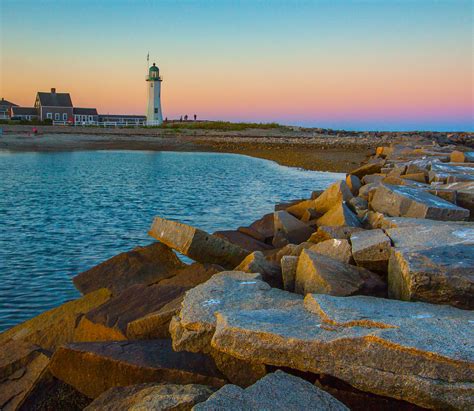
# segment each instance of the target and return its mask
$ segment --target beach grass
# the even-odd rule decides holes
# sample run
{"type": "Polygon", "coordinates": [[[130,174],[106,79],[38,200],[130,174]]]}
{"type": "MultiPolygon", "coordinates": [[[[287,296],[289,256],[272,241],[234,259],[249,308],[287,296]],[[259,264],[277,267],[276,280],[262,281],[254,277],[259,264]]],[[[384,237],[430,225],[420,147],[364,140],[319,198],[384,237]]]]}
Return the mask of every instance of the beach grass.
{"type": "Polygon", "coordinates": [[[249,129],[288,129],[288,127],[275,123],[237,123],[221,121],[193,121],[185,122],[187,121],[179,122],[174,121],[172,122],[166,122],[159,126],[147,126],[147,128],[156,128],[176,130],[182,129],[187,130],[197,129],[202,130],[236,131],[239,131],[249,129]]]}

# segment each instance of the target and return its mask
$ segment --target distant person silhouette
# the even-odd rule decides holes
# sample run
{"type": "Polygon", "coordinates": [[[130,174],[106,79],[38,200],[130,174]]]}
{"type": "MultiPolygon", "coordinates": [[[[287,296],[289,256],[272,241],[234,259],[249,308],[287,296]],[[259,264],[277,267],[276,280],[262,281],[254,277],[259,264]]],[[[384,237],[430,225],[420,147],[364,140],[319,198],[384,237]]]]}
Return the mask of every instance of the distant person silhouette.
{"type": "Polygon", "coordinates": [[[198,120],[197,119],[197,115],[195,113],[194,115],[194,121],[198,120]]]}
{"type": "Polygon", "coordinates": [[[183,121],[183,117],[181,115],[180,120],[181,123],[183,121]]]}

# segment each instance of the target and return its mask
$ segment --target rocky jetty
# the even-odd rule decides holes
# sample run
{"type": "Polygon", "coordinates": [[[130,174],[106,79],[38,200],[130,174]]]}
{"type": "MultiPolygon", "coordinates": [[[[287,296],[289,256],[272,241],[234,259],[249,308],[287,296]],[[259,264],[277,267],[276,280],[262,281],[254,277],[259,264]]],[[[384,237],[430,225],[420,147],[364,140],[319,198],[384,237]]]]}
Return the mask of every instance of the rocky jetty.
{"type": "Polygon", "coordinates": [[[277,205],[274,211],[246,227],[213,233],[156,216],[148,234],[159,242],[122,253],[73,278],[82,296],[0,334],[0,409],[5,410],[113,410],[120,409],[195,410],[240,409],[245,410],[446,409],[461,410],[474,409],[474,178],[474,153],[448,140],[426,139],[380,146],[365,163],[323,191],[313,191],[308,198],[277,205]],[[174,252],[188,256],[194,263],[185,265],[174,252]]]}

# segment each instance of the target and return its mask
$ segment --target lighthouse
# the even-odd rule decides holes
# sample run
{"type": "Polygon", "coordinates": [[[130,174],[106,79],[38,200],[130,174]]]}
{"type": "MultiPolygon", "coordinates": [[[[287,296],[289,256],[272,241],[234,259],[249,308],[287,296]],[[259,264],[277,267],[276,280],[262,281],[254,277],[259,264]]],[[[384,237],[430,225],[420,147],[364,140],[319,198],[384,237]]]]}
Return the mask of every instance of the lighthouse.
{"type": "Polygon", "coordinates": [[[147,121],[147,124],[152,125],[160,125],[163,121],[161,105],[161,86],[162,78],[160,78],[159,69],[154,62],[153,65],[149,68],[149,72],[146,78],[148,89],[147,121]]]}

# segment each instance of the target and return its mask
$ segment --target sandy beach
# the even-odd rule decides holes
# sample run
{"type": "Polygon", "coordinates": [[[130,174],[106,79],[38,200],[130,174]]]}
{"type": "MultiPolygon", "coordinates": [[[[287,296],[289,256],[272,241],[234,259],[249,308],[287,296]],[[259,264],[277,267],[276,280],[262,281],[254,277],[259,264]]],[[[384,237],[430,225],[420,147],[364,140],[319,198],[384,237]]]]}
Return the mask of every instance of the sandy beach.
{"type": "Polygon", "coordinates": [[[248,130],[236,132],[204,130],[168,130],[136,128],[117,129],[52,127],[52,126],[39,127],[39,135],[31,134],[31,126],[4,126],[0,142],[0,150],[46,152],[84,150],[131,150],[220,152],[242,154],[275,161],[282,165],[314,170],[341,172],[347,172],[354,168],[372,153],[376,146],[400,138],[394,135],[374,136],[329,135],[319,134],[312,130],[248,130]]]}

